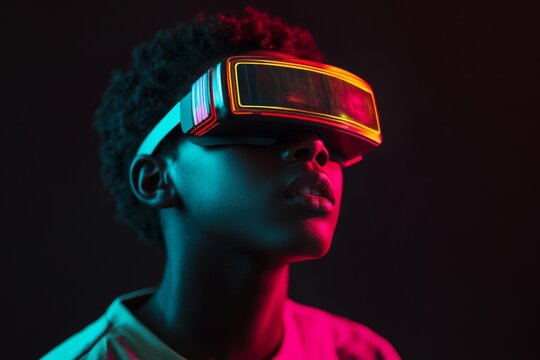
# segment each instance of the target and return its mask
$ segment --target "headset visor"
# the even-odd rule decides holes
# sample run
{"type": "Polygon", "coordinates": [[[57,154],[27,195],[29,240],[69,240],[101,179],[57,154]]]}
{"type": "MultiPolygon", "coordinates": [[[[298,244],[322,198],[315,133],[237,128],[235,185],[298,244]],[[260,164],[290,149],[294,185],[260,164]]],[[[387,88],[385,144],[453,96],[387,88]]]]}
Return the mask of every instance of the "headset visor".
{"type": "Polygon", "coordinates": [[[320,67],[315,67],[304,64],[278,61],[240,61],[232,61],[230,65],[233,112],[239,114],[246,111],[251,111],[260,114],[282,116],[291,115],[304,116],[306,120],[319,121],[328,125],[358,131],[367,135],[373,140],[377,140],[380,133],[376,110],[371,88],[364,81],[342,70],[328,66],[320,67]]]}
{"type": "Polygon", "coordinates": [[[359,77],[340,68],[314,62],[278,55],[251,55],[228,57],[204,73],[193,85],[191,92],[175,105],[150,133],[141,145],[137,154],[151,154],[165,136],[180,124],[182,132],[191,140],[201,145],[212,145],[237,143],[265,145],[299,130],[310,129],[317,131],[323,136],[329,149],[345,167],[359,160],[364,153],[379,145],[382,140],[374,97],[371,87],[359,77]]]}

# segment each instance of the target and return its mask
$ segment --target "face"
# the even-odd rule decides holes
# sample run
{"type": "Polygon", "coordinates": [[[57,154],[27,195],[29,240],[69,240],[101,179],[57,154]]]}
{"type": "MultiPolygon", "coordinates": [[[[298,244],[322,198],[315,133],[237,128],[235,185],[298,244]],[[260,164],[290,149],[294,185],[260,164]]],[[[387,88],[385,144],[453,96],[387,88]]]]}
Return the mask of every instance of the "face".
{"type": "Polygon", "coordinates": [[[179,195],[182,221],[190,230],[210,241],[224,241],[240,250],[291,262],[323,256],[329,249],[339,215],[342,193],[342,166],[330,157],[322,139],[314,132],[304,131],[267,146],[243,145],[200,146],[184,139],[178,144],[178,156],[170,162],[168,172],[179,195]]]}

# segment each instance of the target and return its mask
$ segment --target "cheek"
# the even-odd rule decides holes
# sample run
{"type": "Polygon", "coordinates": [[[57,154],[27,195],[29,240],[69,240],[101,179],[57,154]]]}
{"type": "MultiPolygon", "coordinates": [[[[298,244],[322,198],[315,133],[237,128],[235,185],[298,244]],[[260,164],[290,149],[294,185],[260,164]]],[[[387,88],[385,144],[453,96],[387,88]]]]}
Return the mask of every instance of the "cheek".
{"type": "Polygon", "coordinates": [[[246,162],[232,150],[221,149],[217,151],[207,150],[202,148],[191,154],[190,158],[181,161],[177,171],[181,173],[178,183],[180,193],[184,201],[186,215],[206,222],[205,226],[219,225],[226,225],[230,228],[255,221],[257,217],[262,218],[265,212],[270,211],[268,202],[276,188],[268,184],[269,175],[265,173],[268,167],[262,166],[258,167],[257,163],[246,162]]]}
{"type": "Polygon", "coordinates": [[[305,257],[314,258],[323,255],[329,248],[338,218],[342,192],[342,173],[338,164],[328,166],[325,170],[333,183],[336,200],[335,210],[326,216],[308,218],[291,209],[285,202],[282,192],[286,176],[278,176],[284,169],[280,158],[264,151],[223,148],[214,151],[202,148],[195,148],[190,152],[184,151],[184,159],[180,157],[175,166],[175,183],[181,195],[183,206],[183,219],[192,231],[209,238],[228,239],[238,245],[269,253],[284,254],[301,254],[305,257]]]}

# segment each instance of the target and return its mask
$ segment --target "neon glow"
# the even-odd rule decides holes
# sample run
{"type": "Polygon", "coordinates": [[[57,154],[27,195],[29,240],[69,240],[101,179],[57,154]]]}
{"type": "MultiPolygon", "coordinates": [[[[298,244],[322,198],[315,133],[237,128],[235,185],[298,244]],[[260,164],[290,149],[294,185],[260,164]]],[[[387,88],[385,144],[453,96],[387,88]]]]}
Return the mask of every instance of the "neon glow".
{"type": "Polygon", "coordinates": [[[192,86],[191,90],[150,132],[139,148],[138,154],[151,154],[163,138],[180,124],[182,132],[191,136],[200,137],[214,129],[208,139],[207,145],[230,141],[252,144],[267,144],[262,140],[281,135],[280,132],[311,125],[327,133],[329,144],[342,165],[349,166],[360,160],[363,154],[380,145],[382,140],[373,92],[367,83],[355,75],[336,67],[298,59],[268,56],[250,55],[231,57],[223,60],[203,74],[192,86]]]}
{"type": "MultiPolygon", "coordinates": [[[[381,144],[381,136],[378,116],[372,89],[365,81],[351,73],[333,66],[306,61],[294,59],[298,64],[278,60],[258,59],[243,60],[239,57],[228,59],[227,64],[228,91],[230,99],[231,111],[235,114],[241,114],[254,113],[262,115],[269,115],[274,111],[276,116],[297,118],[308,121],[312,121],[356,132],[370,140],[375,144],[381,144]],[[342,113],[336,114],[324,113],[303,109],[280,106],[244,104],[241,101],[241,93],[238,67],[243,65],[272,66],[314,72],[324,76],[337,79],[353,86],[351,88],[341,87],[339,94],[343,111],[347,111],[349,115],[342,113]],[[363,97],[351,90],[355,88],[364,91],[369,98],[363,97]]],[[[303,98],[298,101],[306,103],[317,101],[316,99],[303,98]]]]}
{"type": "Polygon", "coordinates": [[[214,73],[218,75],[212,77],[213,82],[212,85],[212,90],[211,92],[213,95],[214,100],[215,108],[223,108],[225,105],[224,95],[223,92],[221,76],[221,63],[219,63],[216,67],[214,73]]]}
{"type": "Polygon", "coordinates": [[[210,112],[208,87],[208,71],[193,84],[192,89],[192,112],[194,125],[197,125],[203,121],[207,119],[210,112]]]}
{"type": "Polygon", "coordinates": [[[194,120],[195,126],[189,133],[196,136],[200,136],[208,131],[217,125],[217,118],[214,101],[212,81],[213,75],[212,69],[211,69],[201,77],[194,85],[192,92],[192,104],[200,100],[205,102],[197,110],[193,106],[193,111],[194,117],[197,112],[199,117],[197,121],[194,120]],[[199,84],[197,88],[195,88],[195,84],[199,84]]]}

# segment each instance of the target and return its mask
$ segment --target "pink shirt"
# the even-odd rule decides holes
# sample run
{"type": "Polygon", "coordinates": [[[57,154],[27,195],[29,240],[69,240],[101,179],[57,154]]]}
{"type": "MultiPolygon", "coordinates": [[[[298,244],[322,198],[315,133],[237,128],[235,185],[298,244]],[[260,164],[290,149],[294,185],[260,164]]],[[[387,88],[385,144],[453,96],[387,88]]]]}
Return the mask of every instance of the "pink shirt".
{"type": "MultiPolygon", "coordinates": [[[[313,360],[353,359],[366,360],[400,360],[399,356],[391,345],[383,338],[365,326],[352,321],[309,306],[302,305],[288,299],[285,306],[284,321],[285,332],[282,344],[274,360],[308,359],[313,360]]],[[[148,299],[155,289],[151,288],[137,291],[117,298],[110,306],[104,315],[81,331],[68,339],[44,356],[43,360],[68,359],[94,360],[147,359],[186,360],[170,348],[149,330],[133,315],[133,311],[148,299]]]]}

